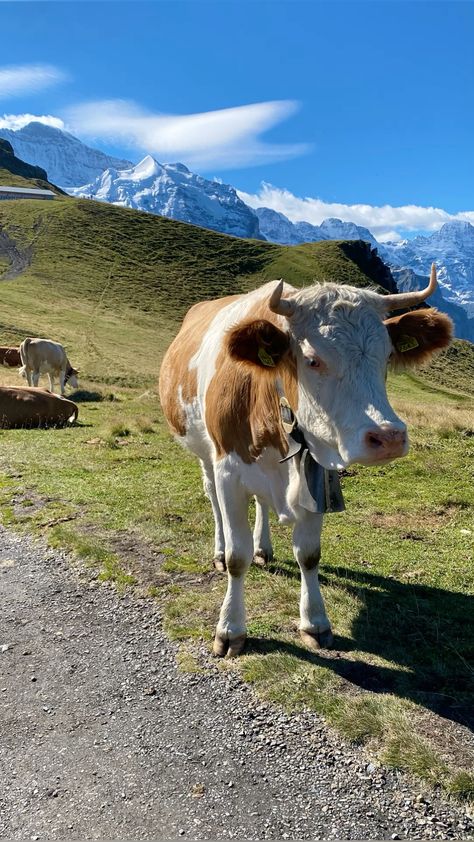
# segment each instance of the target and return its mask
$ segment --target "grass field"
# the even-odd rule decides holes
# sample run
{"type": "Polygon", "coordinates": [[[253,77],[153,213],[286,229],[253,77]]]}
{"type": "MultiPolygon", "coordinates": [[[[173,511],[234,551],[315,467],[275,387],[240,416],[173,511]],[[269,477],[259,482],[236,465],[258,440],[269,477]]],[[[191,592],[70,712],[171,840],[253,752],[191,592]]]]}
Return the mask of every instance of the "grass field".
{"type": "MultiPolygon", "coordinates": [[[[26,335],[48,335],[66,343],[73,363],[81,368],[80,425],[66,430],[0,431],[1,509],[5,525],[42,532],[51,542],[72,548],[89,562],[101,577],[161,601],[168,633],[181,642],[184,663],[192,663],[194,639],[211,640],[226,580],[211,569],[212,515],[202,491],[198,465],[168,436],[154,389],[161,357],[186,306],[199,298],[245,288],[279,275],[298,284],[332,277],[364,284],[367,280],[333,242],[292,249],[232,239],[176,223],[89,202],[59,201],[41,209],[29,202],[11,202],[0,208],[0,221],[13,239],[32,250],[31,266],[19,277],[3,282],[0,344],[15,343],[26,335]]],[[[343,479],[347,512],[327,517],[323,536],[322,579],[327,608],[336,636],[335,652],[313,655],[300,646],[297,630],[299,578],[291,553],[288,529],[274,523],[275,561],[265,570],[253,566],[246,587],[250,640],[246,655],[225,668],[238,669],[262,696],[295,711],[303,706],[317,711],[351,740],[365,743],[374,757],[408,770],[465,798],[474,797],[473,753],[467,730],[473,724],[474,578],[472,563],[474,540],[474,398],[471,375],[474,356],[469,343],[459,343],[423,375],[392,375],[388,386],[395,407],[410,424],[412,448],[408,458],[377,469],[352,467],[343,479]]],[[[2,370],[2,383],[20,383],[16,372],[2,370]]]]}

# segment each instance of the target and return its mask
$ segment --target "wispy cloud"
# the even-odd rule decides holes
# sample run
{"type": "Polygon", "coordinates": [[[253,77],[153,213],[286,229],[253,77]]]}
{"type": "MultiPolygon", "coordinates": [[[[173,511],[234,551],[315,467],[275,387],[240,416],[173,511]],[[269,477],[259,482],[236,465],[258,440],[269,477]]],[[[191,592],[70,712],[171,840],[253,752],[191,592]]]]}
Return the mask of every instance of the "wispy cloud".
{"type": "Polygon", "coordinates": [[[34,65],[17,65],[0,67],[0,100],[31,93],[37,92],[65,80],[67,77],[65,73],[55,66],[43,64],[36,64],[34,65]]]}
{"type": "Polygon", "coordinates": [[[29,124],[31,122],[38,122],[58,129],[65,130],[64,122],[60,118],[50,115],[34,115],[26,113],[22,114],[4,114],[0,119],[0,129],[18,130],[29,124]]]}
{"type": "Polygon", "coordinates": [[[233,169],[285,159],[302,154],[310,148],[305,144],[274,144],[261,141],[260,135],[293,114],[299,105],[292,101],[272,101],[213,111],[186,115],[174,115],[151,113],[132,102],[119,100],[86,103],[72,108],[67,112],[67,120],[73,132],[90,139],[103,140],[151,154],[164,161],[179,160],[191,167],[203,170],[219,167],[223,169],[233,169]]]}
{"type": "Polygon", "coordinates": [[[389,205],[377,206],[366,204],[347,204],[326,202],[318,198],[296,196],[288,190],[275,187],[264,182],[256,195],[238,191],[240,198],[253,208],[268,207],[287,216],[293,222],[306,221],[318,226],[325,218],[336,217],[344,221],[351,221],[369,229],[379,241],[384,241],[398,239],[402,236],[416,231],[433,231],[439,229],[441,225],[450,220],[462,220],[474,223],[474,211],[464,211],[452,214],[440,208],[413,205],[393,206],[389,205]]]}

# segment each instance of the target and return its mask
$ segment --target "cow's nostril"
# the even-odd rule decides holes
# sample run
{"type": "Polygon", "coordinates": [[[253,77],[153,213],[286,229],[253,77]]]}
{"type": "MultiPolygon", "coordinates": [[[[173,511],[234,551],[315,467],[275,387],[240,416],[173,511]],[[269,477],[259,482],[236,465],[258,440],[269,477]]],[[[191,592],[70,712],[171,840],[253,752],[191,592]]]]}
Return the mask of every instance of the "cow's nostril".
{"type": "Polygon", "coordinates": [[[383,440],[378,436],[374,434],[370,433],[367,436],[367,442],[370,447],[377,448],[383,446],[383,440]]]}
{"type": "Polygon", "coordinates": [[[381,428],[380,430],[374,430],[368,431],[365,435],[365,442],[367,447],[372,451],[379,450],[395,450],[406,445],[406,432],[401,430],[388,428],[388,429],[381,428]]]}

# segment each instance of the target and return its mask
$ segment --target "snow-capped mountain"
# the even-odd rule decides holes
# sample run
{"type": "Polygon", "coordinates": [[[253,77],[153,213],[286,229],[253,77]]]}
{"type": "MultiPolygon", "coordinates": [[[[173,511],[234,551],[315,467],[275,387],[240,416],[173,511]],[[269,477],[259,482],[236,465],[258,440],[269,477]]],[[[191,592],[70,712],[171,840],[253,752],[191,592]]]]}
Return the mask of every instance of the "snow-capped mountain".
{"type": "Polygon", "coordinates": [[[149,155],[140,162],[125,169],[108,168],[94,182],[69,191],[74,196],[91,198],[168,217],[239,237],[264,239],[260,233],[258,219],[254,211],[241,200],[232,186],[215,181],[211,181],[193,173],[185,166],[179,163],[162,165],[149,155]]]}
{"type": "Polygon", "coordinates": [[[384,243],[379,246],[379,252],[384,260],[394,267],[408,267],[417,274],[425,277],[429,275],[431,263],[435,262],[438,269],[438,276],[443,298],[462,307],[470,318],[474,318],[474,226],[465,221],[449,221],[442,226],[439,231],[427,236],[418,236],[411,240],[405,240],[399,243],[384,243]]]}
{"type": "MultiPolygon", "coordinates": [[[[457,337],[469,340],[474,343],[474,318],[470,318],[464,308],[446,299],[443,292],[439,287],[434,294],[427,300],[427,304],[437,308],[451,317],[455,325],[455,332],[457,337]]],[[[428,284],[428,276],[423,277],[417,274],[410,268],[396,268],[392,265],[391,274],[395,281],[397,288],[400,292],[419,290],[428,284]]]]}
{"type": "Polygon", "coordinates": [[[432,262],[437,263],[440,288],[429,302],[449,314],[455,323],[457,336],[474,341],[474,226],[466,222],[453,221],[445,223],[439,231],[429,236],[421,236],[398,243],[379,243],[368,229],[337,219],[326,219],[318,227],[306,222],[292,223],[286,216],[268,208],[258,208],[256,212],[258,217],[262,234],[270,241],[291,245],[318,240],[350,240],[363,239],[377,249],[379,255],[392,270],[392,274],[400,290],[413,290],[427,284],[432,262]]]}
{"type": "Polygon", "coordinates": [[[67,132],[34,120],[19,130],[0,128],[0,136],[10,142],[17,157],[31,164],[35,164],[47,171],[49,181],[63,188],[75,187],[94,181],[108,166],[120,169],[133,166],[129,161],[112,157],[88,146],[67,132]]]}
{"type": "Polygon", "coordinates": [[[377,248],[378,244],[371,232],[367,229],[350,222],[344,222],[340,219],[330,218],[323,221],[319,226],[303,221],[292,223],[285,215],[268,208],[262,207],[256,209],[261,232],[268,241],[288,245],[292,245],[323,240],[356,240],[361,239],[370,243],[377,248]]]}

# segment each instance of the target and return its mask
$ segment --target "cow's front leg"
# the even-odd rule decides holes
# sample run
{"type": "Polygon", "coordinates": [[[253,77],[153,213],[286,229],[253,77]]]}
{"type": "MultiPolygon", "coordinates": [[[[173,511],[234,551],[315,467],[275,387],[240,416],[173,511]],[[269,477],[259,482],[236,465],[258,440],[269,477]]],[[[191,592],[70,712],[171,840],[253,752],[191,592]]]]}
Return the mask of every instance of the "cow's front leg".
{"type": "Polygon", "coordinates": [[[300,634],[303,641],[310,649],[330,648],[333,642],[333,637],[329,620],[327,616],[319,584],[318,571],[320,556],[320,540],[323,516],[319,514],[305,512],[302,517],[295,525],[293,533],[293,544],[294,554],[301,571],[300,624],[300,634]]]}
{"type": "Polygon", "coordinates": [[[273,559],[273,550],[271,540],[269,520],[269,511],[268,507],[255,498],[256,511],[255,524],[253,535],[254,551],[254,557],[257,563],[263,564],[273,559]]]}
{"type": "Polygon", "coordinates": [[[228,578],[227,591],[221,609],[213,646],[213,654],[219,657],[236,657],[244,648],[246,640],[246,620],[244,598],[245,575],[253,559],[253,544],[252,535],[248,520],[248,509],[249,497],[243,488],[236,473],[224,471],[220,477],[218,468],[216,474],[216,486],[223,523],[225,543],[225,558],[228,578]]]}

